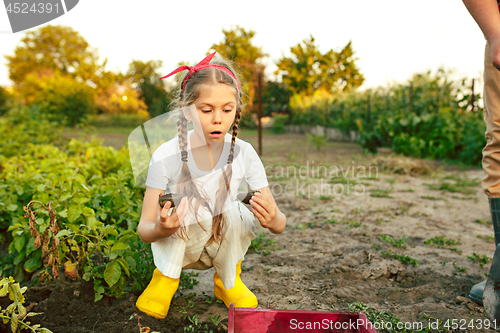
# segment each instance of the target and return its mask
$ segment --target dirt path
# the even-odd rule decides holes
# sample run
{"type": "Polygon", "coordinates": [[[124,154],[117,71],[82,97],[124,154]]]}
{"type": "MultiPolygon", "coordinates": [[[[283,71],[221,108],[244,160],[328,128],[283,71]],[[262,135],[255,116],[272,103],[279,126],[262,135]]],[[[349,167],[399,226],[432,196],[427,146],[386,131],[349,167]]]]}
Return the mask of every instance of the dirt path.
{"type": "MultiPolygon", "coordinates": [[[[363,155],[359,145],[348,143],[329,143],[319,151],[304,144],[305,135],[266,136],[263,159],[278,205],[287,217],[287,228],[283,234],[275,235],[269,233],[256,245],[276,242],[262,248],[259,253],[248,253],[244,262],[242,278],[257,296],[261,307],[312,310],[346,311],[349,305],[360,301],[373,310],[389,312],[411,326],[419,322],[425,325],[436,320],[457,319],[459,325],[474,319],[476,328],[464,326],[460,332],[482,332],[476,325],[486,319],[483,309],[465,299],[472,285],[484,279],[494,250],[493,232],[487,199],[480,187],[481,169],[444,166],[408,159],[393,157],[379,158],[363,155]],[[398,170],[430,171],[430,175],[412,176],[393,173],[398,170]],[[312,176],[312,165],[328,170],[326,176],[312,176]],[[356,171],[344,178],[339,168],[345,171],[349,165],[356,171]],[[292,166],[307,176],[291,175],[292,166]],[[278,191],[288,189],[288,194],[277,195],[278,191]],[[401,255],[402,261],[386,255],[401,255]],[[340,177],[331,179],[336,169],[340,177]],[[423,243],[432,239],[435,246],[423,243]],[[287,178],[284,170],[287,166],[289,173],[287,178]],[[324,184],[321,192],[318,184],[324,184]]],[[[218,315],[227,319],[227,308],[213,300],[213,270],[200,271],[196,279],[200,281],[192,290],[184,290],[181,297],[175,298],[167,319],[159,321],[141,314],[134,305],[138,292],[117,300],[107,298],[94,304],[89,295],[93,291],[84,285],[68,285],[52,286],[53,292],[36,288],[26,300],[39,303],[33,310],[44,312],[42,324],[56,332],[139,332],[138,323],[157,331],[171,332],[190,323],[182,317],[195,315],[203,322],[218,315]],[[196,296],[186,296],[195,291],[196,296]],[[80,314],[87,314],[83,320],[80,314]]],[[[256,138],[242,136],[256,146],[256,138]]]]}

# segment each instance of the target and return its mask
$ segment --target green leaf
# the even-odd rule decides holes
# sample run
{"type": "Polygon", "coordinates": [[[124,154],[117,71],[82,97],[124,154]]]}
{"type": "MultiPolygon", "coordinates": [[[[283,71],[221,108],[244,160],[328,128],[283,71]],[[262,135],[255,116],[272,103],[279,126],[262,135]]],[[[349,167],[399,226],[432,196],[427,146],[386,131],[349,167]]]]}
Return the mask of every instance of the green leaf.
{"type": "Polygon", "coordinates": [[[14,211],[17,210],[18,206],[19,205],[12,204],[10,204],[5,208],[10,211],[14,211]]]}
{"type": "Polygon", "coordinates": [[[29,273],[31,273],[36,269],[40,267],[41,267],[41,263],[40,259],[34,258],[29,258],[24,264],[24,269],[29,273]]]}
{"type": "Polygon", "coordinates": [[[16,313],[12,313],[11,320],[11,329],[13,333],[17,333],[18,323],[18,315],[16,313]]]}
{"type": "Polygon", "coordinates": [[[101,212],[100,211],[99,216],[101,220],[106,220],[107,218],[107,213],[105,212],[101,212]]]}
{"type": "Polygon", "coordinates": [[[82,205],[89,201],[91,199],[84,197],[80,197],[78,198],[74,198],[73,200],[76,204],[81,205],[82,205]]]}
{"type": "Polygon", "coordinates": [[[68,211],[68,220],[69,222],[73,222],[77,220],[82,214],[82,208],[79,206],[74,205],[70,207],[68,211]]]}
{"type": "Polygon", "coordinates": [[[66,236],[70,234],[70,231],[66,229],[64,230],[62,230],[57,233],[55,237],[58,238],[63,237],[61,236],[66,236]]]}
{"type": "Polygon", "coordinates": [[[29,256],[35,249],[35,244],[34,246],[35,241],[36,240],[32,237],[31,236],[26,247],[26,256],[29,256]]]}
{"type": "Polygon", "coordinates": [[[5,284],[0,284],[0,297],[3,297],[7,295],[8,289],[8,282],[9,282],[7,278],[3,279],[5,280],[1,280],[3,281],[1,282],[5,284]]]}
{"type": "Polygon", "coordinates": [[[95,293],[95,297],[94,302],[96,302],[103,298],[103,295],[104,291],[105,291],[103,286],[99,285],[100,286],[94,286],[95,293]]]}
{"type": "Polygon", "coordinates": [[[53,333],[53,332],[46,328],[42,328],[38,329],[39,333],[53,333]]]}
{"type": "Polygon", "coordinates": [[[127,264],[128,262],[130,269],[131,267],[133,272],[136,268],[136,263],[135,259],[131,256],[128,256],[125,258],[127,262],[127,264]]]}
{"type": "Polygon", "coordinates": [[[121,268],[119,263],[115,261],[108,263],[104,272],[104,278],[108,285],[111,287],[118,281],[121,275],[121,268]]]}
{"type": "Polygon", "coordinates": [[[107,225],[105,228],[106,234],[109,235],[117,236],[118,234],[118,233],[114,226],[110,225],[107,225]]]}
{"type": "Polygon", "coordinates": [[[77,174],[75,178],[76,178],[76,181],[80,183],[84,183],[86,182],[85,177],[81,174],[77,174]]]}
{"type": "Polygon", "coordinates": [[[27,310],[26,309],[22,304],[18,304],[18,311],[19,315],[23,317],[27,314],[27,310]]]}
{"type": "Polygon", "coordinates": [[[64,202],[65,201],[73,196],[73,193],[66,193],[64,194],[60,197],[58,201],[60,202],[64,202]]]}
{"type": "Polygon", "coordinates": [[[95,216],[95,214],[94,210],[88,207],[83,207],[83,214],[86,218],[87,217],[95,216]]]}
{"type": "Polygon", "coordinates": [[[17,256],[14,258],[14,262],[13,260],[14,265],[18,265],[25,257],[25,253],[23,252],[19,252],[17,256]]]}
{"type": "Polygon", "coordinates": [[[116,251],[123,250],[127,249],[129,245],[121,242],[116,242],[118,243],[115,243],[111,249],[111,251],[116,251]]]}
{"type": "Polygon", "coordinates": [[[99,222],[95,219],[94,215],[86,218],[87,224],[87,226],[91,228],[91,229],[95,229],[101,225],[103,224],[99,222]]]}
{"type": "Polygon", "coordinates": [[[37,186],[37,191],[39,192],[43,192],[45,189],[46,185],[41,184],[37,186]]]}
{"type": "Polygon", "coordinates": [[[130,277],[129,266],[127,262],[124,258],[118,258],[117,261],[123,269],[124,270],[126,275],[130,277]]]}
{"type": "Polygon", "coordinates": [[[79,226],[71,224],[67,225],[68,228],[75,233],[78,233],[80,231],[79,226]]]}
{"type": "Polygon", "coordinates": [[[23,236],[17,237],[14,240],[14,246],[17,251],[20,252],[23,248],[25,244],[25,239],[24,234],[23,236]]]}
{"type": "Polygon", "coordinates": [[[15,185],[15,189],[17,193],[19,196],[23,194],[24,192],[24,191],[23,187],[19,186],[20,185],[15,185]]]}
{"type": "Polygon", "coordinates": [[[90,190],[86,187],[88,186],[84,186],[86,185],[82,183],[79,184],[87,191],[90,192],[90,190]]]}
{"type": "Polygon", "coordinates": [[[58,215],[62,217],[67,218],[68,214],[68,210],[67,209],[63,209],[65,210],[59,212],[58,215]]]}

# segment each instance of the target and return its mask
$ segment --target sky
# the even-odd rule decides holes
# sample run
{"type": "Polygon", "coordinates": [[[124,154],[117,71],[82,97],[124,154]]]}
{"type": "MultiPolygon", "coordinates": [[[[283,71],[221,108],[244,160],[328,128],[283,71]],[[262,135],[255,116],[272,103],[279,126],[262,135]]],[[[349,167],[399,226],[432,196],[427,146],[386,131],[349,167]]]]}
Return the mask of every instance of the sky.
{"type": "MultiPolygon", "coordinates": [[[[339,51],[351,40],[358,67],[366,79],[361,88],[366,89],[398,82],[405,82],[414,74],[443,67],[455,71],[456,78],[462,77],[479,78],[482,74],[485,39],[461,0],[422,0],[418,1],[400,0],[331,0],[285,1],[279,0],[225,1],[119,0],[80,0],[76,7],[62,16],[45,24],[69,26],[80,33],[92,47],[96,48],[101,59],[108,58],[107,70],[125,72],[132,60],[163,60],[162,75],[168,74],[182,61],[197,64],[213,44],[223,41],[223,31],[239,26],[256,33],[252,43],[261,48],[268,56],[264,62],[267,66],[266,75],[271,79],[276,68],[275,64],[282,56],[291,56],[290,48],[313,35],[321,52],[339,51]]],[[[12,34],[6,11],[0,7],[0,85],[6,86],[11,85],[4,55],[12,55],[27,31],[38,27],[12,34]]]]}

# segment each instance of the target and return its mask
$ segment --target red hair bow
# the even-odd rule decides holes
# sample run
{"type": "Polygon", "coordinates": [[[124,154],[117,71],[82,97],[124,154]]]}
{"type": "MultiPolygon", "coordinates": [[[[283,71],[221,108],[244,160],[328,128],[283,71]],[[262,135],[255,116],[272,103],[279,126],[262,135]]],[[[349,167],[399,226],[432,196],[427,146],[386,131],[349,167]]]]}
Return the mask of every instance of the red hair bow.
{"type": "Polygon", "coordinates": [[[236,82],[238,87],[238,91],[240,91],[240,87],[238,81],[235,76],[230,70],[223,66],[208,63],[214,58],[215,53],[210,54],[195,66],[181,66],[172,72],[167,75],[159,78],[163,79],[173,75],[181,71],[188,70],[190,71],[184,80],[182,86],[182,92],[184,92],[185,86],[187,82],[191,75],[200,70],[211,67],[219,69],[229,74],[236,82]]]}

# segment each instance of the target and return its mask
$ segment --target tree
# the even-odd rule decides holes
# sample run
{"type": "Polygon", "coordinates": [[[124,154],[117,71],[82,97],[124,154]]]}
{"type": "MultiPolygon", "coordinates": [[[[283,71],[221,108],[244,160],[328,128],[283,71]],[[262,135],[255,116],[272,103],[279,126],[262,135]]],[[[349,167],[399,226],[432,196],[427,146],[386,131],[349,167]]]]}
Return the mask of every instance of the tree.
{"type": "Polygon", "coordinates": [[[0,86],[0,116],[6,114],[10,106],[11,96],[11,94],[7,88],[0,86]]]}
{"type": "Polygon", "coordinates": [[[146,117],[148,116],[147,107],[137,91],[133,88],[129,82],[125,81],[126,82],[118,82],[112,85],[109,85],[97,98],[97,103],[101,112],[111,114],[137,114],[146,117]]]}
{"type": "Polygon", "coordinates": [[[29,73],[25,79],[22,88],[27,92],[21,92],[25,97],[25,103],[28,105],[37,105],[42,112],[48,115],[54,120],[59,122],[64,125],[68,125],[75,126],[86,115],[95,113],[96,106],[95,101],[95,91],[88,85],[82,82],[76,80],[70,76],[64,76],[59,73],[40,76],[36,73],[29,73]]]}
{"type": "Polygon", "coordinates": [[[134,88],[140,95],[143,99],[147,107],[149,114],[153,117],[157,116],[167,111],[167,107],[172,97],[166,92],[162,80],[158,79],[161,75],[157,72],[162,66],[162,61],[158,60],[156,61],[152,60],[145,62],[137,60],[133,60],[129,65],[129,68],[126,74],[127,78],[131,81],[134,88]]]}
{"type": "Polygon", "coordinates": [[[264,86],[262,94],[262,100],[264,111],[263,116],[273,116],[280,113],[289,113],[288,106],[290,100],[291,94],[289,90],[285,87],[283,83],[272,81],[267,81],[264,86]]]}
{"type": "Polygon", "coordinates": [[[25,37],[21,41],[22,44],[15,49],[14,56],[5,56],[9,70],[9,77],[13,81],[16,88],[22,84],[28,74],[34,72],[48,72],[59,73],[65,76],[70,76],[83,82],[91,81],[95,85],[104,72],[104,69],[107,59],[101,64],[98,63],[98,58],[97,51],[90,47],[86,40],[77,32],[69,27],[48,25],[39,29],[27,32],[25,37]]]}
{"type": "Polygon", "coordinates": [[[244,103],[248,105],[249,109],[252,110],[255,93],[257,86],[257,72],[264,72],[264,65],[258,61],[266,55],[262,52],[261,48],[257,47],[252,44],[252,39],[255,35],[255,32],[251,30],[247,31],[243,27],[236,26],[236,28],[229,30],[223,30],[224,40],[218,44],[213,44],[211,48],[211,52],[216,51],[236,64],[235,68],[239,73],[242,79],[241,89],[249,95],[244,99],[244,103]]]}
{"type": "Polygon", "coordinates": [[[350,41],[339,53],[331,50],[323,55],[315,44],[315,40],[311,35],[309,40],[304,40],[291,49],[292,56],[288,58],[284,57],[277,62],[278,68],[275,73],[293,94],[299,94],[308,96],[312,96],[317,90],[324,90],[330,93],[346,90],[360,86],[364,80],[363,76],[359,71],[355,63],[354,53],[350,41]]]}

